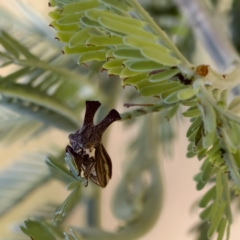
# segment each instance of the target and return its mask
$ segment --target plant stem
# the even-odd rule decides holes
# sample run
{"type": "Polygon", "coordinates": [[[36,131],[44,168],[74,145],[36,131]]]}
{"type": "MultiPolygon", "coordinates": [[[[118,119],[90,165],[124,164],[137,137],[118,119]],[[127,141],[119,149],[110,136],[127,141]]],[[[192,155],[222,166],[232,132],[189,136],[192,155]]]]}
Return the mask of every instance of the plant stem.
{"type": "Polygon", "coordinates": [[[46,96],[43,97],[42,95],[32,91],[31,89],[27,89],[26,87],[22,88],[15,85],[12,89],[3,85],[0,85],[0,92],[5,95],[8,96],[22,99],[34,103],[47,109],[49,109],[65,117],[78,126],[79,124],[80,116],[73,110],[69,109],[69,108],[64,106],[50,97],[46,96]]]}
{"type": "Polygon", "coordinates": [[[162,31],[156,23],[144,9],[137,1],[138,0],[135,0],[131,1],[131,4],[135,10],[141,14],[144,20],[145,21],[149,23],[149,24],[157,35],[160,36],[160,37],[164,42],[173,52],[181,61],[181,65],[184,65],[184,68],[188,68],[188,69],[192,67],[192,64],[188,62],[188,61],[182,54],[175,45],[168,37],[165,33],[166,32],[162,31]]]}
{"type": "Polygon", "coordinates": [[[121,118],[120,122],[121,121],[129,120],[131,119],[148,114],[149,113],[158,112],[162,110],[163,108],[163,104],[161,103],[162,104],[158,104],[151,106],[143,108],[139,108],[130,112],[128,112],[120,114],[121,118]]]}
{"type": "Polygon", "coordinates": [[[35,59],[27,60],[14,59],[14,63],[18,65],[25,66],[34,67],[38,68],[55,73],[58,75],[64,76],[69,79],[69,80],[78,84],[81,83],[84,85],[89,86],[92,90],[93,88],[94,93],[103,99],[105,98],[99,90],[86,79],[88,78],[83,77],[78,73],[71,71],[65,68],[62,68],[62,66],[55,66],[49,64],[49,63],[39,60],[41,61],[33,60],[35,59]]]}

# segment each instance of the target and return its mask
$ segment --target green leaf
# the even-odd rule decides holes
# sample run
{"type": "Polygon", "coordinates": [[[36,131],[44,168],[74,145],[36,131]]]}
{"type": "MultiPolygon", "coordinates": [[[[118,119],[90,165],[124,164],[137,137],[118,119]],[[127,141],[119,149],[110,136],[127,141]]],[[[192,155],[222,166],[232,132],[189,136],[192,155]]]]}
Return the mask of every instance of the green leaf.
{"type": "MultiPolygon", "coordinates": [[[[87,39],[86,43],[89,44],[90,44],[98,46],[104,46],[115,45],[113,46],[118,45],[122,45],[123,43],[122,38],[121,38],[117,36],[91,36],[91,37],[87,39]]],[[[83,31],[82,29],[81,33],[83,31]]]]}
{"type": "Polygon", "coordinates": [[[128,24],[113,20],[110,18],[104,17],[100,17],[99,19],[99,23],[104,27],[110,30],[111,30],[128,35],[135,36],[143,38],[150,38],[156,37],[151,33],[146,31],[141,28],[136,27],[128,24]]]}
{"type": "Polygon", "coordinates": [[[92,20],[89,18],[85,16],[83,16],[80,20],[81,24],[85,27],[95,28],[97,29],[101,28],[100,22],[99,24],[98,22],[92,20]]]}
{"type": "Polygon", "coordinates": [[[112,20],[122,23],[123,23],[134,26],[138,28],[142,28],[147,25],[146,24],[146,23],[138,19],[129,17],[128,16],[124,16],[118,15],[110,11],[95,9],[93,9],[86,12],[86,16],[95,21],[98,21],[99,17],[103,16],[111,19],[112,20]]]}
{"type": "Polygon", "coordinates": [[[217,240],[223,240],[224,233],[226,228],[227,220],[226,218],[222,218],[218,228],[218,236],[217,240]]]}
{"type": "MultiPolygon", "coordinates": [[[[59,8],[55,9],[55,10],[48,13],[49,16],[54,20],[58,20],[61,16],[61,9],[57,9],[59,8]]],[[[50,0],[52,2],[55,0],[50,0]]]]}
{"type": "Polygon", "coordinates": [[[24,198],[26,197],[39,187],[43,186],[50,178],[48,170],[42,158],[43,156],[35,154],[31,154],[33,155],[23,157],[24,160],[17,161],[12,165],[5,169],[0,172],[0,180],[1,178],[0,190],[1,194],[0,215],[4,214],[20,202],[24,198]]]}
{"type": "Polygon", "coordinates": [[[82,53],[95,51],[99,50],[103,50],[106,48],[99,46],[86,46],[85,44],[81,44],[81,43],[73,47],[65,46],[63,51],[65,52],[63,53],[70,54],[78,54],[76,53],[80,54],[82,53]]]}
{"type": "Polygon", "coordinates": [[[186,88],[184,89],[180,91],[179,91],[177,96],[179,100],[187,100],[191,98],[196,96],[196,92],[197,93],[195,89],[190,88],[186,88]]]}
{"type": "Polygon", "coordinates": [[[210,103],[203,99],[201,99],[199,103],[199,108],[202,113],[203,119],[205,130],[209,133],[215,132],[216,130],[217,120],[217,116],[215,110],[210,103]]]}
{"type": "Polygon", "coordinates": [[[87,0],[89,1],[81,2],[71,3],[64,6],[63,9],[63,10],[61,14],[63,15],[76,13],[80,12],[84,12],[85,11],[96,7],[100,5],[100,3],[96,0],[87,0]]]}
{"type": "Polygon", "coordinates": [[[99,0],[100,2],[105,4],[106,5],[111,8],[113,8],[117,10],[125,12],[129,12],[131,9],[132,11],[131,7],[120,1],[104,0],[99,0]]]}
{"type": "Polygon", "coordinates": [[[206,133],[204,137],[203,135],[203,145],[205,149],[207,149],[215,142],[217,137],[216,132],[212,132],[210,133],[206,133]]]}
{"type": "Polygon", "coordinates": [[[74,175],[72,175],[68,169],[62,164],[61,165],[59,161],[58,163],[58,159],[56,160],[52,160],[48,158],[46,159],[46,163],[50,169],[52,173],[56,174],[57,172],[60,176],[60,178],[66,179],[69,183],[69,181],[74,182],[77,180],[81,179],[79,178],[76,179],[74,175]]]}
{"type": "Polygon", "coordinates": [[[174,117],[179,108],[179,103],[176,104],[172,107],[168,109],[166,116],[167,120],[169,120],[173,117],[174,117]]]}
{"type": "Polygon", "coordinates": [[[95,51],[87,52],[81,54],[78,60],[78,64],[85,63],[89,61],[94,61],[92,60],[101,61],[105,61],[106,59],[106,51],[104,50],[99,50],[95,51]]]}
{"type": "Polygon", "coordinates": [[[192,132],[197,128],[199,127],[202,122],[202,121],[201,117],[199,117],[195,118],[195,119],[190,126],[187,132],[186,136],[189,137],[192,132]]]}
{"type": "Polygon", "coordinates": [[[53,27],[59,31],[68,31],[70,32],[75,31],[75,32],[79,30],[79,24],[77,23],[75,23],[67,25],[62,25],[57,22],[59,21],[53,21],[49,24],[53,27]]]}
{"type": "Polygon", "coordinates": [[[105,69],[109,69],[118,67],[122,67],[124,66],[123,61],[125,60],[121,59],[113,59],[111,60],[110,58],[110,60],[103,64],[102,68],[105,69]]]}
{"type": "Polygon", "coordinates": [[[76,32],[77,31],[58,31],[56,34],[56,38],[60,39],[59,40],[63,42],[68,43],[73,36],[75,36],[76,32]]]}
{"type": "Polygon", "coordinates": [[[146,73],[140,73],[134,76],[130,77],[127,78],[123,80],[123,86],[130,84],[134,84],[146,79],[147,81],[148,73],[144,72],[146,73]]]}
{"type": "Polygon", "coordinates": [[[138,37],[132,36],[127,36],[123,38],[123,42],[127,45],[131,47],[142,49],[146,47],[149,48],[154,49],[158,52],[160,52],[163,54],[169,54],[170,50],[165,47],[161,45],[156,42],[156,38],[153,34],[152,40],[150,37],[143,38],[143,36],[138,37]]]}
{"type": "Polygon", "coordinates": [[[56,20],[58,20],[58,24],[63,25],[67,25],[75,23],[79,23],[81,17],[83,17],[85,13],[83,12],[78,12],[73,14],[71,14],[73,13],[64,15],[60,14],[58,15],[56,20]]]}
{"type": "Polygon", "coordinates": [[[128,67],[130,70],[138,72],[143,72],[152,71],[163,67],[162,65],[153,61],[145,60],[126,60],[125,62],[124,60],[124,65],[128,67]]]}
{"type": "Polygon", "coordinates": [[[199,207],[204,208],[205,208],[212,199],[214,199],[216,192],[216,186],[213,186],[212,188],[207,191],[200,201],[198,205],[199,207]]]}
{"type": "MultiPolygon", "coordinates": [[[[62,221],[67,215],[74,206],[79,202],[80,198],[81,189],[80,186],[80,182],[78,182],[78,186],[75,186],[75,188],[73,190],[65,200],[58,208],[55,213],[54,220],[56,222],[62,221]]],[[[75,185],[75,182],[74,183],[75,185]]]]}
{"type": "Polygon", "coordinates": [[[144,47],[141,49],[141,53],[147,58],[153,61],[157,62],[166,66],[175,66],[179,64],[180,64],[180,62],[177,58],[173,57],[170,55],[166,53],[161,52],[163,51],[158,51],[157,49],[149,47],[144,47]]]}
{"type": "Polygon", "coordinates": [[[6,40],[3,36],[3,32],[0,32],[0,43],[3,47],[4,48],[5,48],[8,53],[17,58],[19,58],[19,53],[13,45],[6,40]]]}
{"type": "Polygon", "coordinates": [[[151,86],[143,88],[140,90],[140,94],[143,96],[151,96],[155,95],[160,94],[165,91],[171,89],[169,88],[174,88],[180,86],[180,84],[176,82],[168,82],[166,83],[158,84],[151,86]]]}
{"type": "Polygon", "coordinates": [[[130,59],[139,59],[143,58],[143,56],[140,51],[140,50],[128,48],[119,48],[121,49],[117,49],[113,51],[113,56],[117,58],[130,59]]]}
{"type": "Polygon", "coordinates": [[[208,237],[211,238],[214,233],[217,229],[219,225],[223,215],[224,211],[226,207],[226,202],[222,202],[224,203],[220,203],[222,204],[219,206],[216,214],[212,220],[210,227],[208,231],[208,237]]]}
{"type": "Polygon", "coordinates": [[[85,45],[85,41],[91,36],[89,32],[89,28],[85,28],[80,31],[74,33],[71,38],[69,42],[69,47],[72,48],[77,46],[78,44],[83,43],[81,44],[85,45]]]}
{"type": "Polygon", "coordinates": [[[161,92],[161,97],[164,101],[165,103],[170,104],[179,102],[178,94],[179,90],[180,90],[184,88],[186,87],[182,85],[181,85],[179,86],[178,86],[162,93],[161,92]]]}
{"type": "Polygon", "coordinates": [[[58,231],[57,228],[55,230],[54,227],[51,227],[47,224],[41,221],[38,221],[26,220],[23,226],[20,226],[21,231],[30,237],[35,240],[41,240],[45,239],[50,240],[57,240],[57,236],[55,235],[59,235],[58,231]],[[57,232],[58,234],[56,234],[57,232]]]}
{"type": "MultiPolygon", "coordinates": [[[[13,38],[8,34],[6,32],[2,31],[1,34],[3,39],[10,45],[20,53],[23,54],[26,58],[30,59],[35,58],[33,59],[37,58],[32,54],[31,53],[29,50],[13,38]]],[[[18,57],[18,53],[17,55],[14,55],[14,52],[12,52],[12,54],[17,57],[18,57]]],[[[1,43],[1,39],[0,37],[0,41],[1,43]]]]}
{"type": "Polygon", "coordinates": [[[200,213],[200,215],[199,215],[202,220],[209,220],[209,217],[213,207],[214,207],[214,203],[211,204],[200,213]]]}
{"type": "Polygon", "coordinates": [[[182,113],[183,116],[188,117],[194,118],[197,117],[201,116],[201,113],[199,109],[197,108],[189,110],[187,110],[187,111],[182,113]]]}
{"type": "Polygon", "coordinates": [[[149,80],[152,82],[160,82],[164,80],[167,80],[179,73],[180,70],[177,68],[175,69],[163,70],[160,72],[156,74],[152,75],[151,75],[149,80]]]}
{"type": "Polygon", "coordinates": [[[65,160],[70,169],[70,171],[72,174],[72,175],[76,180],[83,181],[86,179],[84,177],[83,179],[80,175],[80,173],[75,161],[75,158],[74,160],[73,156],[68,153],[66,153],[65,158],[65,160]]]}

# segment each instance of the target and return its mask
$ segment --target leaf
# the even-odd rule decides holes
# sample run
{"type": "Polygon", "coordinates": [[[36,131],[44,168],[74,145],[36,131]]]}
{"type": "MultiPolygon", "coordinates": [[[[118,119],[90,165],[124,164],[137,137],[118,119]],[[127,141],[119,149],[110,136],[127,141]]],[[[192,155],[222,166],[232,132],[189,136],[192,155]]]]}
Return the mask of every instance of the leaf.
{"type": "Polygon", "coordinates": [[[6,49],[8,53],[17,58],[19,58],[19,54],[17,50],[15,48],[11,43],[7,43],[9,42],[3,38],[2,33],[1,31],[0,34],[0,44],[2,44],[2,46],[6,49]]]}
{"type": "Polygon", "coordinates": [[[49,226],[47,223],[40,221],[38,221],[26,220],[23,226],[20,226],[21,231],[35,240],[41,240],[45,239],[52,240],[58,240],[56,235],[60,236],[59,231],[56,227],[49,226]]]}
{"type": "Polygon", "coordinates": [[[111,19],[112,20],[122,23],[123,23],[134,26],[138,28],[144,28],[145,25],[146,27],[146,22],[144,22],[138,19],[130,17],[131,16],[126,16],[118,15],[110,11],[95,9],[91,9],[93,10],[89,10],[86,12],[86,16],[95,21],[98,21],[99,17],[103,16],[111,19]]]}
{"type": "Polygon", "coordinates": [[[120,1],[114,1],[114,2],[111,0],[98,0],[103,3],[109,7],[113,8],[117,10],[125,12],[129,12],[131,9],[132,11],[131,7],[130,7],[124,3],[123,3],[120,1]]]}
{"type": "Polygon", "coordinates": [[[176,82],[177,83],[173,82],[168,82],[166,83],[158,84],[151,86],[143,88],[140,90],[140,94],[143,96],[151,96],[155,95],[160,94],[165,91],[171,89],[169,88],[174,88],[180,86],[180,84],[176,82]]]}
{"type": "Polygon", "coordinates": [[[47,164],[51,172],[57,176],[61,179],[63,179],[67,181],[68,182],[75,182],[76,180],[76,179],[64,165],[60,162],[59,163],[59,159],[52,159],[47,158],[46,160],[46,164],[47,164]]]}
{"type": "MultiPolygon", "coordinates": [[[[80,18],[84,16],[84,12],[79,12],[72,14],[72,13],[70,14],[62,15],[61,12],[57,11],[55,14],[57,15],[57,17],[53,19],[57,20],[58,24],[63,25],[67,25],[75,23],[79,23],[80,18]]],[[[49,16],[53,18],[55,16],[49,16]]]]}
{"type": "Polygon", "coordinates": [[[152,82],[160,82],[164,80],[167,80],[174,76],[178,73],[179,73],[180,70],[178,68],[176,69],[162,70],[162,71],[156,74],[152,75],[151,75],[149,80],[152,82]]]}
{"type": "MultiPolygon", "coordinates": [[[[0,32],[2,37],[9,45],[14,46],[14,50],[15,48],[19,53],[23,54],[26,58],[31,59],[35,59],[36,57],[25,47],[17,41],[4,31],[2,31],[0,32]]],[[[14,56],[18,56],[18,54],[16,55],[14,55],[14,52],[12,52],[14,56]]],[[[0,41],[1,43],[1,39],[0,41]]]]}
{"type": "Polygon", "coordinates": [[[212,188],[208,190],[202,198],[198,205],[199,207],[204,208],[205,208],[212,199],[214,199],[216,191],[216,187],[214,185],[212,188]]]}
{"type": "Polygon", "coordinates": [[[130,59],[139,59],[143,58],[143,56],[140,51],[140,50],[128,48],[119,48],[121,49],[117,49],[113,51],[113,56],[117,58],[130,59]]]}
{"type": "Polygon", "coordinates": [[[186,87],[182,85],[181,85],[179,86],[178,86],[167,91],[163,91],[165,92],[161,93],[161,97],[164,101],[165,103],[170,104],[179,102],[178,93],[180,91],[182,91],[180,90],[186,87]]]}
{"type": "Polygon", "coordinates": [[[18,161],[12,165],[8,168],[0,172],[0,215],[3,215],[17,204],[24,198],[29,195],[32,191],[45,184],[50,178],[48,170],[42,158],[43,156],[35,154],[35,155],[24,156],[24,160],[18,161]]]}
{"type": "Polygon", "coordinates": [[[202,121],[201,117],[196,117],[198,118],[194,118],[194,120],[190,126],[187,132],[186,136],[189,137],[192,132],[197,128],[199,127],[202,122],[202,121]]]}
{"type": "Polygon", "coordinates": [[[128,67],[131,71],[142,72],[152,71],[160,68],[163,67],[162,65],[157,63],[153,61],[145,60],[126,60],[125,62],[124,60],[124,65],[128,67]]]}
{"type": "Polygon", "coordinates": [[[88,0],[90,1],[80,2],[72,3],[68,4],[63,7],[62,15],[71,14],[78,12],[83,12],[89,9],[90,9],[94,8],[100,5],[97,0],[90,0],[92,1],[88,0]],[[77,9],[81,9],[80,11],[77,9]]]}
{"type": "Polygon", "coordinates": [[[58,31],[56,35],[56,38],[63,42],[66,42],[67,43],[75,36],[76,32],[74,31],[58,31]]]}
{"type": "MultiPolygon", "coordinates": [[[[92,36],[87,39],[86,43],[89,44],[100,46],[105,46],[114,45],[114,46],[118,45],[122,45],[123,43],[122,38],[121,38],[117,36],[92,36]]],[[[84,39],[82,39],[80,40],[84,41],[84,39]]]]}
{"type": "Polygon", "coordinates": [[[78,201],[79,203],[80,197],[80,186],[78,181],[78,187],[75,187],[73,190],[65,200],[58,208],[55,213],[54,220],[56,222],[64,221],[62,220],[67,216],[71,209],[75,206],[78,201]]]}
{"type": "Polygon", "coordinates": [[[186,89],[186,88],[178,92],[177,96],[179,100],[187,100],[191,98],[196,96],[196,92],[197,93],[195,89],[189,88],[186,89]]]}
{"type": "Polygon", "coordinates": [[[104,27],[110,30],[111,30],[128,35],[137,36],[137,37],[146,38],[154,38],[154,35],[151,33],[146,31],[141,28],[136,27],[128,24],[113,20],[110,18],[104,17],[100,16],[102,17],[99,17],[99,23],[104,27]]]}
{"type": "Polygon", "coordinates": [[[124,66],[123,63],[124,60],[122,59],[115,59],[108,61],[105,63],[104,63],[102,67],[104,68],[102,69],[109,69],[118,67],[122,67],[124,66]]]}
{"type": "Polygon", "coordinates": [[[188,117],[194,118],[197,117],[201,116],[201,113],[199,109],[197,108],[192,109],[190,111],[190,109],[185,112],[182,113],[183,116],[188,117]]]}
{"type": "Polygon", "coordinates": [[[106,59],[106,54],[105,50],[98,50],[96,51],[86,52],[81,54],[78,60],[78,64],[86,63],[86,62],[95,60],[98,61],[105,61],[106,59]]]}
{"type": "Polygon", "coordinates": [[[215,132],[217,127],[217,116],[215,110],[210,103],[203,99],[202,98],[200,103],[199,101],[199,108],[202,114],[203,118],[204,126],[206,131],[209,133],[215,132]]]}
{"type": "Polygon", "coordinates": [[[222,240],[224,235],[225,229],[226,229],[227,219],[226,218],[222,218],[218,228],[218,236],[217,240],[222,240]]]}
{"type": "Polygon", "coordinates": [[[218,208],[216,215],[215,214],[214,218],[211,223],[210,227],[208,231],[208,236],[209,238],[212,237],[212,236],[217,229],[219,225],[223,215],[226,205],[227,204],[223,202],[218,208]]]}
{"type": "Polygon", "coordinates": [[[180,62],[177,58],[173,57],[170,55],[166,53],[162,53],[162,52],[150,47],[143,47],[141,50],[142,55],[149,59],[164,65],[167,66],[176,66],[181,63],[180,62]]]}
{"type": "Polygon", "coordinates": [[[154,49],[157,51],[162,53],[163,54],[169,54],[170,50],[165,47],[161,45],[156,42],[156,36],[153,36],[152,39],[149,37],[147,38],[131,36],[127,36],[123,38],[124,43],[129,46],[140,49],[140,50],[144,48],[145,47],[149,48],[154,49]]]}
{"type": "Polygon", "coordinates": [[[134,84],[146,79],[147,79],[148,73],[144,72],[146,73],[140,73],[134,76],[126,78],[125,80],[124,78],[123,85],[124,86],[128,84],[132,84],[134,85],[134,84]]]}

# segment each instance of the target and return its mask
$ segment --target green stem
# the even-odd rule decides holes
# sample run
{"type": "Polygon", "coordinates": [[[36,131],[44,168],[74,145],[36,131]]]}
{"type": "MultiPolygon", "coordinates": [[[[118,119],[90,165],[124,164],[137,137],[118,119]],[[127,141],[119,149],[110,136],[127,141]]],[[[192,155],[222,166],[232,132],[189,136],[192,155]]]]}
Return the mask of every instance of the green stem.
{"type": "Polygon", "coordinates": [[[54,66],[49,64],[49,63],[32,59],[30,60],[26,60],[14,59],[14,63],[18,65],[25,66],[33,67],[42,69],[48,71],[50,71],[57,74],[65,77],[69,79],[69,81],[71,81],[78,84],[81,83],[92,88],[96,95],[97,95],[103,99],[104,99],[104,97],[100,91],[93,85],[88,81],[88,79],[82,76],[78,73],[74,72],[62,67],[63,66],[54,66]]]}
{"type": "Polygon", "coordinates": [[[157,35],[161,37],[161,38],[164,42],[177,56],[181,61],[185,68],[188,69],[193,66],[188,61],[182,54],[174,44],[168,37],[165,33],[166,32],[162,31],[153,19],[136,0],[132,0],[131,3],[131,4],[136,11],[140,13],[145,21],[149,23],[149,24],[157,35]]]}
{"type": "Polygon", "coordinates": [[[0,85],[0,92],[5,95],[8,96],[18,98],[24,100],[29,101],[38,105],[44,107],[53,111],[65,117],[78,126],[80,118],[79,114],[72,110],[66,107],[62,104],[54,100],[50,97],[43,95],[36,93],[38,92],[34,92],[30,89],[25,88],[27,87],[22,88],[14,85],[13,89],[9,88],[10,87],[5,87],[2,85],[0,85]]]}
{"type": "Polygon", "coordinates": [[[128,120],[141,116],[145,115],[149,113],[158,112],[162,110],[163,108],[163,104],[157,104],[155,105],[143,108],[139,108],[130,112],[128,112],[120,114],[121,118],[121,121],[125,121],[128,120]]]}

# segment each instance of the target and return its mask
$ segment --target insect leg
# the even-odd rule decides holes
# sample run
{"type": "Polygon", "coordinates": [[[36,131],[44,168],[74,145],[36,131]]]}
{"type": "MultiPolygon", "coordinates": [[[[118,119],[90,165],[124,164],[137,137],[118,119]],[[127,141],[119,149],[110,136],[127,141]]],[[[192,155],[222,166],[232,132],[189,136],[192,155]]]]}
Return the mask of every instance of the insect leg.
{"type": "Polygon", "coordinates": [[[78,176],[82,175],[81,174],[81,170],[83,161],[83,157],[81,151],[80,153],[76,153],[72,148],[71,146],[67,146],[66,148],[66,152],[67,152],[71,155],[72,155],[73,158],[75,162],[76,166],[78,170],[78,176]]]}
{"type": "Polygon", "coordinates": [[[96,163],[94,160],[93,162],[89,163],[86,167],[85,171],[84,172],[84,177],[86,178],[87,182],[86,186],[85,187],[88,185],[88,179],[90,178],[92,170],[96,163]]]}

